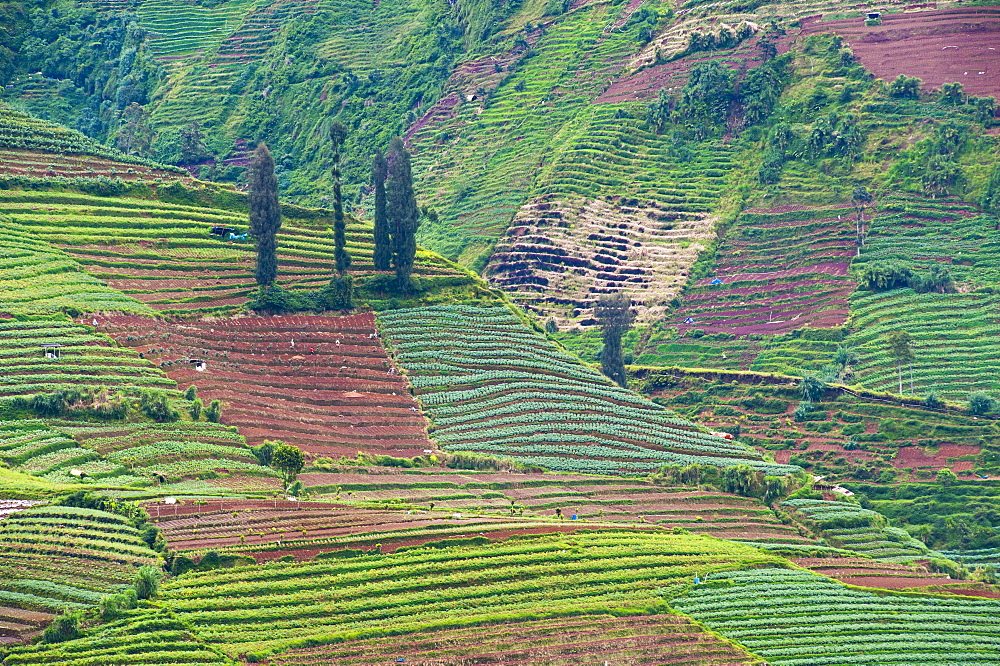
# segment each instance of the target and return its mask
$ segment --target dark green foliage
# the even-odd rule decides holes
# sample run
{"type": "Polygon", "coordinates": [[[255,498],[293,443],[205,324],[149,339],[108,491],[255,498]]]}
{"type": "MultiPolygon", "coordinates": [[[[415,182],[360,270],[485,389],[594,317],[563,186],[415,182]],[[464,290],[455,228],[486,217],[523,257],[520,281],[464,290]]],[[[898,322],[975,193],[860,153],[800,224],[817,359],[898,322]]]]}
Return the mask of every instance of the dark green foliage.
{"type": "Polygon", "coordinates": [[[788,493],[802,485],[802,479],[791,476],[778,477],[767,475],[763,472],[757,471],[746,465],[739,465],[722,468],[716,466],[695,464],[686,466],[663,466],[650,479],[655,483],[677,484],[697,487],[710,486],[722,491],[729,492],[743,496],[757,498],[769,503],[788,495],[788,493]]]}
{"type": "Polygon", "coordinates": [[[386,271],[391,269],[392,248],[391,243],[391,233],[386,211],[386,192],[385,188],[388,166],[385,157],[381,152],[377,152],[373,158],[372,175],[372,182],[374,190],[374,248],[373,261],[375,269],[386,271]]]}
{"type": "Polygon", "coordinates": [[[594,315],[601,327],[603,344],[601,352],[601,369],[604,374],[621,386],[627,386],[627,379],[625,371],[622,349],[622,338],[632,323],[634,315],[631,309],[631,301],[623,292],[617,292],[613,294],[601,296],[594,305],[594,315]]]}
{"type": "Polygon", "coordinates": [[[821,401],[827,388],[826,384],[819,376],[810,374],[803,377],[799,384],[799,391],[803,400],[810,402],[817,402],[821,401]]]}
{"type": "Polygon", "coordinates": [[[192,164],[206,160],[211,158],[212,156],[205,143],[206,138],[201,129],[200,125],[197,121],[193,121],[179,131],[179,151],[178,164],[192,164]]]}
{"type": "Polygon", "coordinates": [[[82,618],[82,613],[79,611],[73,611],[56,616],[42,633],[41,640],[44,643],[56,643],[68,641],[79,637],[83,635],[80,629],[80,625],[82,618]]]}
{"type": "Polygon", "coordinates": [[[149,113],[136,102],[132,102],[122,113],[122,125],[116,137],[116,147],[127,155],[148,155],[149,149],[153,139],[153,131],[149,124],[149,113]]]}
{"type": "Polygon", "coordinates": [[[198,421],[200,418],[204,407],[203,403],[200,398],[195,398],[191,403],[189,410],[189,413],[193,421],[198,421]]]}
{"type": "Polygon", "coordinates": [[[210,422],[214,422],[216,423],[220,421],[222,413],[222,403],[218,400],[213,400],[205,411],[206,419],[210,422]]]}
{"type": "Polygon", "coordinates": [[[678,111],[680,117],[694,128],[697,135],[707,136],[709,131],[704,125],[721,127],[725,123],[734,94],[735,72],[714,60],[700,63],[691,69],[688,81],[682,90],[678,111]]]}
{"type": "Polygon", "coordinates": [[[0,84],[6,84],[14,74],[22,76],[39,72],[49,79],[62,81],[65,87],[59,94],[29,99],[32,110],[108,143],[119,126],[119,114],[132,104],[147,105],[154,89],[164,75],[164,70],[149,51],[146,31],[140,27],[136,15],[129,5],[114,12],[99,12],[90,6],[71,3],[51,4],[30,0],[0,4],[0,84]]]}
{"type": "Polygon", "coordinates": [[[266,144],[262,141],[254,151],[251,158],[248,183],[250,232],[257,244],[257,261],[255,271],[255,279],[260,286],[267,286],[273,283],[277,275],[276,236],[281,224],[278,197],[278,184],[274,172],[275,167],[273,158],[266,144]]]}
{"type": "Polygon", "coordinates": [[[558,325],[553,318],[549,318],[546,322],[544,327],[547,334],[556,334],[559,330],[558,325]]]}
{"type": "Polygon", "coordinates": [[[330,127],[329,134],[334,153],[333,162],[334,206],[334,225],[335,265],[338,274],[341,278],[350,265],[350,257],[345,246],[345,234],[346,226],[343,209],[341,189],[341,148],[347,136],[347,129],[340,121],[334,121],[330,127]]]}
{"type": "Polygon", "coordinates": [[[750,125],[759,124],[765,120],[771,113],[787,83],[788,78],[787,65],[791,56],[786,55],[770,60],[765,64],[751,70],[740,85],[740,100],[743,107],[745,124],[750,125]]]}
{"type": "Polygon", "coordinates": [[[252,452],[262,466],[271,466],[272,458],[276,443],[272,441],[266,440],[262,444],[250,448],[252,452]]]}
{"type": "Polygon", "coordinates": [[[670,114],[673,102],[665,88],[659,91],[658,98],[647,106],[646,116],[646,120],[654,130],[658,134],[662,133],[670,121],[670,114]]]}
{"type": "Polygon", "coordinates": [[[906,76],[901,74],[889,85],[889,96],[901,99],[919,99],[920,87],[922,82],[919,78],[906,76]]]}
{"type": "Polygon", "coordinates": [[[184,395],[184,399],[189,401],[194,400],[197,396],[197,390],[196,385],[192,384],[185,390],[184,395]]]}
{"type": "Polygon", "coordinates": [[[144,390],[140,395],[140,409],[144,415],[158,422],[164,422],[175,421],[180,418],[180,414],[169,403],[166,395],[160,391],[148,390],[144,390]]]}
{"type": "Polygon", "coordinates": [[[939,409],[944,407],[945,405],[944,401],[940,399],[934,391],[931,391],[924,399],[923,404],[928,407],[931,408],[939,409]]]}
{"type": "Polygon", "coordinates": [[[995,216],[1000,216],[1000,164],[996,164],[992,170],[986,188],[979,198],[978,203],[985,210],[995,216]]]}
{"type": "Polygon", "coordinates": [[[419,223],[419,211],[414,194],[410,155],[402,141],[397,136],[390,144],[387,157],[386,200],[386,215],[391,233],[391,242],[393,266],[396,273],[397,289],[402,293],[409,292],[410,280],[416,252],[416,233],[419,223]]]}
{"type": "Polygon", "coordinates": [[[963,84],[957,82],[953,83],[943,83],[937,100],[941,103],[954,106],[962,103],[964,99],[963,84]]]}

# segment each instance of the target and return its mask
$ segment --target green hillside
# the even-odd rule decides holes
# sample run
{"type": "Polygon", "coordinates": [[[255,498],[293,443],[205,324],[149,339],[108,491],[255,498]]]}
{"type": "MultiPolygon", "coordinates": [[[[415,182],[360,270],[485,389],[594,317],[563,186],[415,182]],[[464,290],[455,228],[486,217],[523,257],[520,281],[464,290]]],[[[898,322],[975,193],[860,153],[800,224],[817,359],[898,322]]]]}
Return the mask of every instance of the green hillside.
{"type": "Polygon", "coordinates": [[[997,116],[1000,4],[986,1],[857,5],[807,0],[737,2],[392,0],[0,0],[0,664],[573,664],[998,664],[1000,578],[1000,365],[995,337],[1000,286],[1000,121],[997,116]],[[278,200],[266,196],[271,175],[262,141],[270,147],[278,200]],[[269,228],[274,226],[276,278],[268,276],[269,228]],[[388,149],[385,189],[372,168],[388,149]]]}

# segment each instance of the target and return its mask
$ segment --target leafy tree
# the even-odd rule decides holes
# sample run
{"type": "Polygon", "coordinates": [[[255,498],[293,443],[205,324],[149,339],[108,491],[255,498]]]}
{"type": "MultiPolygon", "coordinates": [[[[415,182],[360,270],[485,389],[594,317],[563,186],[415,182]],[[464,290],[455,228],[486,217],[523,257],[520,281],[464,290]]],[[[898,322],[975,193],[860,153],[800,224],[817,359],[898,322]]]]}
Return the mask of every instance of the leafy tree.
{"type": "Polygon", "coordinates": [[[388,167],[385,157],[381,152],[377,152],[373,158],[372,175],[372,181],[374,189],[374,248],[373,261],[375,269],[385,271],[390,270],[392,253],[391,240],[391,233],[386,211],[386,193],[385,189],[388,167]]]}
{"type": "Polygon", "coordinates": [[[946,104],[953,105],[958,105],[962,103],[964,98],[963,89],[963,84],[958,82],[952,83],[944,83],[941,88],[939,95],[939,101],[946,104]]]}
{"type": "Polygon", "coordinates": [[[936,476],[936,481],[943,486],[951,486],[958,482],[958,478],[953,471],[947,468],[945,468],[940,470],[936,476]]]}
{"type": "Polygon", "coordinates": [[[906,76],[901,74],[889,85],[889,96],[901,99],[919,99],[919,90],[922,82],[920,78],[906,76]]]}
{"type": "Polygon", "coordinates": [[[197,396],[197,390],[196,385],[192,384],[185,390],[184,395],[184,400],[194,400],[197,396]]]}
{"type": "Polygon", "coordinates": [[[885,291],[907,287],[913,278],[913,271],[909,266],[897,261],[880,261],[867,264],[858,275],[859,289],[874,291],[885,291]]]}
{"type": "Polygon", "coordinates": [[[977,122],[984,124],[990,123],[995,118],[996,112],[996,100],[991,97],[987,98],[972,98],[970,101],[973,107],[973,119],[977,122]]]}
{"type": "Polygon", "coordinates": [[[116,138],[116,145],[121,151],[131,155],[147,155],[154,136],[154,133],[149,124],[149,112],[137,103],[133,101],[122,113],[122,125],[116,138]]]}
{"type": "Polygon", "coordinates": [[[351,261],[350,256],[345,247],[345,235],[346,227],[342,202],[341,185],[341,148],[347,136],[347,129],[340,121],[334,121],[330,127],[329,134],[333,150],[333,168],[332,172],[334,184],[334,249],[336,269],[339,276],[343,276],[351,261]]]}
{"type": "Polygon", "coordinates": [[[302,451],[298,447],[281,443],[277,443],[273,450],[271,463],[271,467],[279,471],[282,475],[284,479],[286,487],[295,480],[295,478],[304,466],[304,457],[302,451]]]}
{"type": "Polygon", "coordinates": [[[697,132],[705,134],[701,124],[720,125],[725,122],[733,97],[736,72],[722,65],[716,60],[696,64],[691,70],[688,81],[682,90],[680,103],[678,107],[680,116],[695,126],[697,132]]]}
{"type": "Polygon", "coordinates": [[[205,134],[201,131],[200,124],[196,121],[192,121],[179,132],[180,143],[178,164],[191,164],[203,161],[211,158],[212,156],[205,143],[205,134]]]}
{"type": "Polygon", "coordinates": [[[222,404],[220,400],[213,400],[205,411],[206,419],[210,422],[218,423],[221,419],[222,411],[222,404]]]}
{"type": "Polygon", "coordinates": [[[262,466],[271,466],[273,454],[276,446],[282,443],[269,440],[265,440],[263,443],[255,447],[251,447],[251,451],[262,466]]]}
{"type": "Polygon", "coordinates": [[[757,478],[755,471],[749,465],[738,465],[725,468],[723,475],[723,488],[726,492],[730,492],[744,496],[753,496],[755,489],[757,478]]]}
{"type": "Polygon", "coordinates": [[[820,377],[811,374],[803,377],[799,385],[800,394],[803,400],[810,402],[817,402],[821,401],[825,393],[827,386],[820,377]]]}
{"type": "Polygon", "coordinates": [[[255,275],[257,283],[262,286],[270,286],[277,276],[276,235],[281,226],[277,179],[274,173],[274,160],[265,142],[261,142],[251,155],[248,181],[250,233],[254,236],[257,244],[257,260],[255,275]]]}
{"type": "Polygon", "coordinates": [[[945,406],[944,401],[939,398],[936,392],[932,391],[924,398],[923,403],[926,407],[939,409],[945,406]]]}
{"type": "Polygon", "coordinates": [[[665,129],[669,123],[672,104],[672,99],[668,94],[665,88],[661,88],[658,95],[657,99],[649,104],[646,111],[646,120],[654,130],[656,134],[661,134],[665,129]]]}
{"type": "Polygon", "coordinates": [[[887,343],[890,355],[894,360],[897,366],[899,382],[899,393],[903,394],[902,379],[902,366],[911,364],[915,358],[913,350],[913,340],[909,333],[902,331],[892,331],[887,338],[887,343]]]}
{"type": "Polygon", "coordinates": [[[630,299],[624,294],[619,292],[601,296],[595,304],[594,311],[595,317],[602,329],[603,347],[601,353],[601,362],[602,372],[608,377],[624,388],[627,384],[621,341],[633,321],[633,316],[630,299]]]}
{"type": "Polygon", "coordinates": [[[386,183],[386,213],[391,233],[391,241],[393,265],[396,273],[397,290],[404,293],[409,290],[410,280],[416,252],[416,233],[419,223],[419,212],[413,189],[410,155],[401,139],[397,137],[390,142],[387,161],[388,165],[386,183]]]}
{"type": "Polygon", "coordinates": [[[198,421],[201,415],[204,408],[202,400],[196,397],[192,402],[189,409],[189,413],[193,421],[198,421]]]}
{"type": "Polygon", "coordinates": [[[971,392],[968,398],[968,409],[970,414],[977,415],[984,415],[995,410],[997,405],[996,400],[986,393],[982,391],[971,392]]]}
{"type": "Polygon", "coordinates": [[[740,100],[743,106],[745,123],[751,125],[763,122],[771,113],[787,82],[787,75],[786,66],[789,60],[788,56],[782,56],[750,71],[742,82],[740,90],[740,100]]]}

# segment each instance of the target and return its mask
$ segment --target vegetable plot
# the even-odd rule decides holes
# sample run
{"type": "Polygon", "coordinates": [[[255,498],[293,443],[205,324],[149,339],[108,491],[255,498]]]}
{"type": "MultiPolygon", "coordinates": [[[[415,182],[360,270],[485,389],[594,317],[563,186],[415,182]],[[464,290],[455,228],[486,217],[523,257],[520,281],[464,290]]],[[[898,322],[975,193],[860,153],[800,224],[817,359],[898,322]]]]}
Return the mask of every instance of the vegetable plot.
{"type": "Polygon", "coordinates": [[[695,586],[688,594],[672,602],[674,607],[728,638],[738,641],[776,666],[792,666],[913,664],[930,665],[974,664],[978,666],[1000,665],[1000,600],[974,600],[958,598],[881,595],[847,588],[832,580],[808,572],[784,569],[760,569],[749,571],[723,572],[708,575],[707,584],[695,586]]]}
{"type": "Polygon", "coordinates": [[[437,306],[380,313],[379,321],[422,402],[434,421],[433,437],[446,449],[499,455],[561,471],[594,472],[631,475],[643,474],[666,464],[746,465],[780,475],[798,468],[764,461],[756,451],[698,429],[695,425],[619,386],[527,328],[504,307],[437,306]]]}

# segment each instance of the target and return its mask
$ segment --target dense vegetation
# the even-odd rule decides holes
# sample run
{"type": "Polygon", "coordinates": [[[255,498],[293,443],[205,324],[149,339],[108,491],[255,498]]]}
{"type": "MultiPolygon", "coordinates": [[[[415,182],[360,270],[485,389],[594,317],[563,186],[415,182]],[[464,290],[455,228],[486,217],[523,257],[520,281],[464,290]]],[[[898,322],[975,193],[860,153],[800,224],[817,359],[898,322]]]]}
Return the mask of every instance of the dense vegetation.
{"type": "Polygon", "coordinates": [[[0,0],[0,662],[6,664],[362,664],[395,662],[560,663],[581,659],[640,664],[997,664],[1000,546],[1000,364],[996,343],[1000,242],[995,40],[1000,10],[989,3],[879,4],[877,19],[838,3],[797,0],[744,2],[323,0],[0,0]]]}

